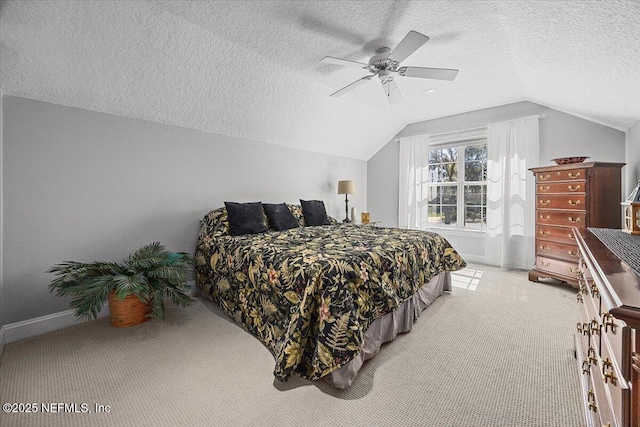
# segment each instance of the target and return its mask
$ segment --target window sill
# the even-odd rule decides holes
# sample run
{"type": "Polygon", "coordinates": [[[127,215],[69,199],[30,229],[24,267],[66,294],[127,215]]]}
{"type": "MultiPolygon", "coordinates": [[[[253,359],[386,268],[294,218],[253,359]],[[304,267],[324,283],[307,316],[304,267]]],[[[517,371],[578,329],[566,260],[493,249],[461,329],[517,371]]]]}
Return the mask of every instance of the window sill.
{"type": "Polygon", "coordinates": [[[439,233],[445,233],[453,235],[465,236],[484,237],[486,234],[486,230],[482,230],[464,229],[449,227],[438,227],[432,226],[425,231],[433,231],[439,233]]]}

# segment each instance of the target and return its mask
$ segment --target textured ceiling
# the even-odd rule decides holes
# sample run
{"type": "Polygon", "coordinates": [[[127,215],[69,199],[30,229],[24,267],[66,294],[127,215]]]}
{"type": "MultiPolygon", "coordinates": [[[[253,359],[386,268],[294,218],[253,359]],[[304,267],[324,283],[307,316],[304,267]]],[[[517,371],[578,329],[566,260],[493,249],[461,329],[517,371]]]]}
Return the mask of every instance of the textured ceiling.
{"type": "Polygon", "coordinates": [[[408,123],[529,99],[625,131],[640,119],[640,1],[623,1],[187,1],[6,1],[0,4],[0,89],[7,94],[249,139],[366,160],[408,123]],[[460,69],[455,82],[396,77],[405,101],[390,106],[377,77],[338,99],[327,95],[368,74],[363,70],[319,63],[325,55],[365,62],[382,46],[395,47],[410,29],[431,36],[431,40],[401,64],[460,69]],[[427,87],[439,89],[434,95],[422,94],[427,87]]]}

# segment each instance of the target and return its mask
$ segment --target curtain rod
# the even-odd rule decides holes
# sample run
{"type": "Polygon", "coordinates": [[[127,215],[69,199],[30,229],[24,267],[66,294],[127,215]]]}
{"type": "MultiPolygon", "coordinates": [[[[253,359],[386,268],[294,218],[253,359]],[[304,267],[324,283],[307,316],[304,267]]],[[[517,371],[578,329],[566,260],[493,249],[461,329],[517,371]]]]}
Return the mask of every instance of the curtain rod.
{"type": "MultiPolygon", "coordinates": [[[[456,134],[463,133],[480,130],[485,129],[488,127],[486,125],[484,126],[453,131],[444,132],[436,134],[431,134],[430,137],[437,137],[452,134],[450,135],[456,134]]],[[[547,116],[543,113],[537,115],[538,118],[544,118],[547,116]]]]}

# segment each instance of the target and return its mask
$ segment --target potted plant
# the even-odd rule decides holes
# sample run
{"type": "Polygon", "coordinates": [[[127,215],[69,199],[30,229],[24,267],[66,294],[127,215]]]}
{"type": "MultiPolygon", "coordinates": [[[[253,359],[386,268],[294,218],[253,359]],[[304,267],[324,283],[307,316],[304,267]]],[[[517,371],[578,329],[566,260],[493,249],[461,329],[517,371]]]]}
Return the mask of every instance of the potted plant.
{"type": "Polygon", "coordinates": [[[56,265],[48,271],[58,276],[48,287],[59,296],[72,296],[70,305],[75,311],[75,317],[82,319],[96,318],[108,298],[111,324],[116,327],[132,326],[143,322],[152,317],[164,318],[164,303],[167,299],[177,306],[187,306],[193,303],[186,277],[193,265],[193,258],[184,252],[168,252],[158,241],[145,246],[129,256],[123,263],[107,262],[85,262],[67,261],[56,265]]]}

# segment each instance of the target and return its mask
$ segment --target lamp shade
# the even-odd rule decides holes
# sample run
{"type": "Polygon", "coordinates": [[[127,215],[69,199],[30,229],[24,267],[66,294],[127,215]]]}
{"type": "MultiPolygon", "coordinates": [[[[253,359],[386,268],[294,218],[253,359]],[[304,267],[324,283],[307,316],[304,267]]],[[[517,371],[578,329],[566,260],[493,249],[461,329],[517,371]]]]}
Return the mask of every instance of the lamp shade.
{"type": "Polygon", "coordinates": [[[353,180],[342,180],[338,182],[338,190],[337,194],[354,194],[356,193],[355,184],[353,180]]]}

